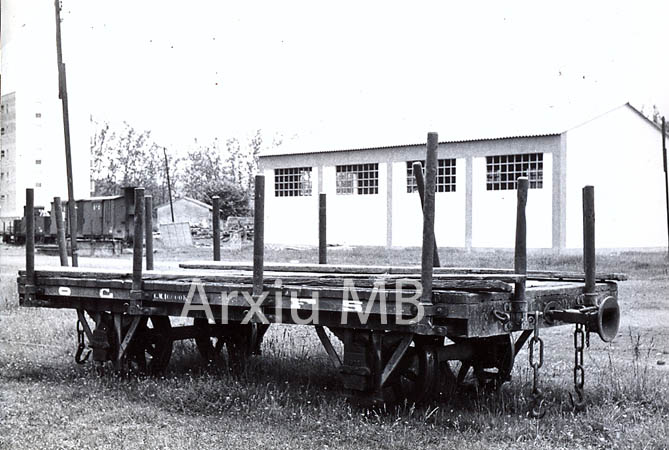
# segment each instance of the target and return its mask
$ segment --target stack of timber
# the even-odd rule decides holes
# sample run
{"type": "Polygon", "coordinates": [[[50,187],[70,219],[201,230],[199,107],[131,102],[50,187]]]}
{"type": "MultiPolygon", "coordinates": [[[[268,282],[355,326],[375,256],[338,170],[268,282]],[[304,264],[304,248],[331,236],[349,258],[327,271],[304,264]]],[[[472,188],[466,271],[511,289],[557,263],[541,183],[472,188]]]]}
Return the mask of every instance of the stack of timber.
{"type": "MultiPolygon", "coordinates": [[[[267,263],[263,266],[265,271],[280,272],[287,272],[349,275],[353,276],[392,275],[403,275],[405,279],[413,276],[420,277],[421,266],[360,265],[309,264],[291,263],[267,263]]],[[[514,282],[524,275],[516,274],[510,269],[484,268],[434,267],[433,272],[437,279],[449,276],[453,278],[464,277],[470,278],[479,276],[481,280],[500,280],[508,282],[514,282]]],[[[223,271],[252,271],[254,265],[244,262],[223,262],[206,260],[181,263],[179,267],[186,269],[199,269],[223,271]]],[[[585,277],[584,273],[565,271],[555,271],[529,270],[525,276],[526,280],[565,281],[584,281],[585,277]]],[[[620,273],[596,273],[595,278],[597,282],[610,281],[627,281],[627,275],[620,273]]]]}

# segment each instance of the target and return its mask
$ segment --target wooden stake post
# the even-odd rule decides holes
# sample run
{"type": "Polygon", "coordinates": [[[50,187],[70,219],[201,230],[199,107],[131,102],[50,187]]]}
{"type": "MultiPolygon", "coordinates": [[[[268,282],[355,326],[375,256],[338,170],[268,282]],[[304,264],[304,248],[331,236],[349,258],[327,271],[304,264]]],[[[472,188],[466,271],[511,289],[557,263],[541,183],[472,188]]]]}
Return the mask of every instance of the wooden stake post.
{"type": "Polygon", "coordinates": [[[213,257],[214,261],[220,261],[221,257],[220,250],[221,241],[220,230],[220,196],[212,196],[212,215],[213,237],[213,257]]]}
{"type": "Polygon", "coordinates": [[[63,222],[62,205],[60,197],[54,197],[54,208],[57,233],[57,241],[59,252],[61,266],[68,266],[67,246],[65,234],[65,227],[63,222]]]}
{"type": "MultiPolygon", "coordinates": [[[[529,181],[527,177],[520,177],[517,181],[517,209],[516,232],[514,262],[514,273],[523,275],[527,274],[527,239],[526,208],[528,193],[529,181]]],[[[524,279],[515,283],[515,289],[514,298],[512,302],[512,311],[515,323],[522,328],[526,328],[528,324],[527,317],[528,306],[525,296],[526,285],[524,279]]]]}
{"type": "Polygon", "coordinates": [[[131,296],[133,293],[137,296],[141,296],[142,280],[142,265],[143,241],[144,203],[144,188],[136,188],[134,192],[135,205],[134,216],[133,254],[133,264],[132,285],[131,296]]]}
{"type": "Polygon", "coordinates": [[[583,191],[583,254],[585,278],[585,304],[589,306],[594,306],[596,302],[595,284],[596,278],[595,233],[594,186],[584,186],[583,191]]]}
{"type": "Polygon", "coordinates": [[[326,226],[326,193],[320,193],[319,196],[319,264],[327,264],[327,249],[326,226]]]}
{"type": "Polygon", "coordinates": [[[25,288],[26,296],[32,297],[35,291],[35,246],[34,223],[34,191],[31,187],[26,190],[26,203],[24,211],[24,214],[26,226],[26,245],[25,249],[26,263],[26,281],[25,288]]]}
{"type": "Polygon", "coordinates": [[[253,295],[258,296],[262,294],[263,286],[264,243],[264,212],[265,178],[261,175],[256,175],[255,180],[254,215],[254,244],[253,267],[253,295]]]}
{"type": "MultiPolygon", "coordinates": [[[[420,162],[414,162],[412,166],[413,173],[415,178],[420,200],[421,206],[422,211],[424,207],[425,184],[423,176],[422,165],[420,162]]],[[[434,267],[440,267],[440,261],[438,251],[438,247],[436,241],[436,235],[435,233],[434,246],[434,252],[433,263],[434,267]]]]}
{"type": "Polygon", "coordinates": [[[438,140],[437,133],[432,132],[428,134],[426,164],[426,178],[424,194],[423,219],[423,235],[422,248],[421,271],[422,295],[421,301],[424,303],[431,303],[432,299],[433,266],[434,262],[434,241],[435,189],[438,140]]]}
{"type": "Polygon", "coordinates": [[[153,223],[152,219],[153,204],[151,195],[145,195],[145,223],[144,230],[145,228],[146,254],[146,270],[154,270],[153,251],[153,223]]]}

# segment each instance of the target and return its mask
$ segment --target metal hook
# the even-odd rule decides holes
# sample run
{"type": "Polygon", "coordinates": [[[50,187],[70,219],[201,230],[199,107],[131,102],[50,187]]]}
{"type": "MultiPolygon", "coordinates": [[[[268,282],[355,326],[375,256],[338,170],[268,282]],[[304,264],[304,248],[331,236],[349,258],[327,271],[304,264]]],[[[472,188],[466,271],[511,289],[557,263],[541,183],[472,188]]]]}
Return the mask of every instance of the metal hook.
{"type": "Polygon", "coordinates": [[[536,419],[541,419],[545,416],[546,412],[546,408],[544,406],[544,399],[539,392],[538,394],[532,401],[530,407],[530,416],[536,419]]]}
{"type": "Polygon", "coordinates": [[[570,393],[570,400],[572,405],[575,410],[580,411],[584,409],[586,402],[584,394],[582,390],[577,390],[575,391],[575,395],[572,393],[570,393]],[[579,399],[575,399],[576,396],[579,399]]]}
{"type": "Polygon", "coordinates": [[[492,312],[493,316],[503,324],[505,324],[510,321],[510,316],[508,313],[495,310],[492,312]]]}

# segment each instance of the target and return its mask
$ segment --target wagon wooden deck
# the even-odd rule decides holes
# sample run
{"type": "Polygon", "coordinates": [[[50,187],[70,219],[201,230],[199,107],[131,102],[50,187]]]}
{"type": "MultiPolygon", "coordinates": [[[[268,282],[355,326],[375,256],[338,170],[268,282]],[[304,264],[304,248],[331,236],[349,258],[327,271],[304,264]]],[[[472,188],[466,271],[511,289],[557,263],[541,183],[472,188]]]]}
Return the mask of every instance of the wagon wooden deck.
{"type": "MultiPolygon", "coordinates": [[[[524,280],[529,310],[562,309],[582,306],[584,298],[583,276],[576,273],[562,272],[531,272],[525,275],[492,270],[445,268],[435,269],[431,301],[422,305],[425,313],[422,319],[410,324],[397,324],[398,305],[404,319],[414,316],[420,292],[415,285],[420,279],[420,267],[410,267],[267,264],[262,291],[268,293],[259,309],[268,323],[296,323],[294,310],[303,310],[297,316],[310,316],[309,311],[320,312],[312,324],[343,328],[394,329],[420,334],[456,337],[482,337],[524,330],[510,322],[510,316],[515,284],[524,280]],[[363,323],[358,313],[368,312],[371,317],[363,323]],[[342,323],[340,315],[349,312],[346,323],[342,323]],[[381,324],[384,314],[388,322],[381,324]]],[[[62,267],[36,267],[34,296],[25,297],[25,271],[20,272],[19,282],[22,305],[58,308],[82,308],[88,311],[111,311],[130,314],[180,316],[185,307],[191,317],[206,317],[206,311],[196,308],[203,304],[199,289],[200,285],[214,317],[220,320],[223,306],[228,308],[228,321],[240,321],[245,318],[251,305],[248,299],[253,297],[253,269],[247,264],[194,262],[182,264],[183,269],[167,271],[145,271],[142,275],[141,297],[132,298],[132,272],[126,271],[62,267]]],[[[625,279],[621,274],[598,274],[596,287],[597,299],[618,295],[615,280],[625,279]]],[[[261,322],[262,317],[248,317],[248,322],[261,322]]]]}

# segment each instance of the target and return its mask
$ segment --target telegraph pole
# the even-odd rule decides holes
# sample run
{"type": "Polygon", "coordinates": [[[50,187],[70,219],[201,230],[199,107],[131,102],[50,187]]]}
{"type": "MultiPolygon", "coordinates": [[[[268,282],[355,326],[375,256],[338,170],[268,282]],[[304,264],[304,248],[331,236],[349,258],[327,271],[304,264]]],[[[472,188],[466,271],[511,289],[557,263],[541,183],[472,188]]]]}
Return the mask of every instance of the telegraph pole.
{"type": "Polygon", "coordinates": [[[77,268],[78,262],[77,245],[76,241],[77,235],[77,219],[76,206],[73,189],[73,180],[71,156],[70,130],[69,123],[69,109],[67,92],[65,64],[63,62],[62,55],[60,5],[59,0],[55,0],[56,30],[57,58],[59,78],[59,97],[62,103],[62,109],[64,133],[68,196],[68,219],[70,231],[70,235],[72,259],[72,266],[77,268]]]}
{"type": "Polygon", "coordinates": [[[175,221],[174,216],[172,197],[171,188],[170,178],[169,173],[169,169],[168,160],[165,147],[163,147],[164,156],[165,162],[166,174],[168,187],[168,191],[170,206],[171,215],[172,223],[175,221]]]}
{"type": "Polygon", "coordinates": [[[667,177],[667,160],[666,137],[666,130],[665,119],[663,115],[662,120],[662,143],[663,157],[663,161],[665,188],[666,209],[667,219],[668,243],[668,257],[669,255],[669,180],[667,177]]]}

